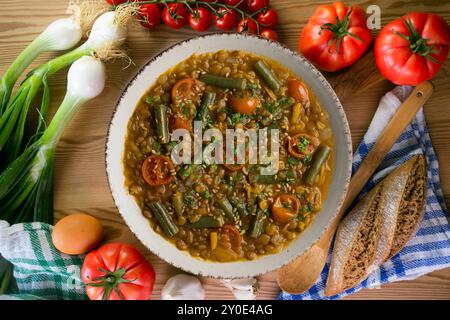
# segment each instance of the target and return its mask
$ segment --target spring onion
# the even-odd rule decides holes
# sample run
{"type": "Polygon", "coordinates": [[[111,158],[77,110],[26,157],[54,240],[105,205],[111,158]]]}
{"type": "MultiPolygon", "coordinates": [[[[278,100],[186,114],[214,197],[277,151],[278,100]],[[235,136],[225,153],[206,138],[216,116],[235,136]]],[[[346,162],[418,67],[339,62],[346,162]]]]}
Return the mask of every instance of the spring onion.
{"type": "Polygon", "coordinates": [[[81,57],[90,55],[94,53],[98,55],[105,55],[101,57],[106,59],[108,54],[113,55],[117,49],[126,39],[127,31],[126,24],[127,20],[120,16],[120,12],[108,12],[101,15],[94,23],[89,37],[87,41],[79,47],[70,52],[49,61],[34,69],[22,83],[18,90],[8,105],[4,113],[0,118],[0,150],[5,149],[5,154],[2,158],[3,165],[7,165],[17,158],[22,151],[24,147],[23,143],[25,123],[30,105],[37,94],[41,86],[43,86],[43,93],[42,100],[39,112],[40,116],[36,134],[33,141],[37,140],[44,130],[45,126],[45,121],[48,111],[50,95],[48,84],[48,77],[60,70],[68,66],[81,57]]]}
{"type": "Polygon", "coordinates": [[[69,69],[68,76],[67,92],[57,112],[42,136],[27,148],[22,155],[12,162],[0,176],[0,219],[5,220],[12,224],[27,221],[40,221],[53,224],[53,214],[52,183],[54,157],[56,146],[66,126],[83,104],[100,94],[104,88],[105,80],[105,69],[102,62],[90,56],[86,56],[77,60],[69,69]]]}
{"type": "Polygon", "coordinates": [[[14,86],[17,80],[29,65],[40,55],[45,52],[66,50],[71,48],[77,44],[81,39],[83,33],[79,22],[72,17],[57,20],[53,22],[24,49],[2,76],[0,86],[0,115],[3,114],[6,108],[14,86]]]}

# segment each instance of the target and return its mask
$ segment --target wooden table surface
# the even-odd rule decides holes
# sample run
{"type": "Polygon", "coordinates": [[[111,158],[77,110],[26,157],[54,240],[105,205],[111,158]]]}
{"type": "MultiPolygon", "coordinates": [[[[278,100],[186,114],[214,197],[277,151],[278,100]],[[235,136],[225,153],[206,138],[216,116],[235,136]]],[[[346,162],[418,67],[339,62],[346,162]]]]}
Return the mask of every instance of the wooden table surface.
{"type": "MultiPolygon", "coordinates": [[[[100,97],[83,107],[66,130],[57,150],[55,174],[55,214],[57,219],[74,212],[84,212],[98,217],[105,226],[106,241],[124,241],[136,245],[155,267],[157,276],[153,299],[159,299],[161,289],[168,277],[179,272],[155,256],[140,244],[125,224],[114,205],[108,186],[105,170],[104,156],[106,132],[117,100],[122,90],[137,70],[151,57],[172,44],[195,35],[191,30],[174,31],[161,26],[150,32],[136,25],[130,33],[127,47],[135,65],[123,71],[121,62],[107,65],[108,75],[107,87],[100,97]]],[[[345,71],[325,75],[335,89],[343,104],[350,124],[354,147],[358,144],[366,130],[377,105],[383,94],[394,86],[380,76],[374,64],[373,54],[369,52],[356,65],[345,71]]],[[[64,15],[68,0],[32,0],[25,3],[18,0],[2,0],[0,12],[0,75],[25,46],[50,22],[64,15]]],[[[436,87],[434,95],[426,105],[425,111],[432,139],[439,158],[441,179],[447,204],[450,200],[450,58],[433,81],[436,87]]],[[[450,299],[450,269],[434,272],[415,280],[389,284],[377,289],[363,290],[347,299],[450,299]]],[[[272,4],[279,12],[281,23],[279,30],[281,41],[295,51],[301,29],[318,4],[332,1],[272,0],[272,4]]],[[[408,1],[392,0],[364,1],[353,1],[366,8],[372,4],[380,5],[383,25],[397,17],[411,11],[424,11],[439,14],[450,24],[450,0],[408,1]]],[[[260,278],[259,299],[274,299],[279,291],[273,272],[260,278]]],[[[66,71],[51,77],[52,107],[54,112],[65,92],[66,71]]],[[[229,291],[214,280],[204,279],[208,299],[227,299],[233,297],[229,291]]],[[[35,64],[41,63],[53,55],[49,54],[39,58],[35,64]]]]}

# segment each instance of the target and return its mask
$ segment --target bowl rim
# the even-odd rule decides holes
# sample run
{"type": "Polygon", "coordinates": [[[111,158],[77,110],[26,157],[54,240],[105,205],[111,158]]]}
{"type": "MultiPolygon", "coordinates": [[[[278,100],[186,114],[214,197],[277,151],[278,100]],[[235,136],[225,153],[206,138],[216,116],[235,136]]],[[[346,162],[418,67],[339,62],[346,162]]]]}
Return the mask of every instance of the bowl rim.
{"type": "MultiPolygon", "coordinates": [[[[242,278],[242,276],[222,276],[212,273],[205,274],[191,270],[183,265],[176,265],[162,257],[159,252],[150,249],[133,228],[127,223],[127,219],[121,211],[113,190],[111,183],[111,176],[109,172],[110,165],[108,159],[108,153],[112,126],[120,105],[125,95],[143,71],[156,60],[167,52],[179,46],[199,39],[212,38],[219,36],[232,38],[255,38],[259,40],[264,41],[270,46],[275,46],[279,49],[288,51],[293,57],[309,67],[310,71],[313,72],[318,79],[322,83],[334,102],[344,127],[345,137],[345,141],[347,152],[347,166],[345,184],[342,189],[343,191],[335,209],[329,220],[322,230],[305,245],[305,249],[297,252],[290,258],[269,267],[263,272],[251,273],[250,277],[257,277],[278,269],[293,261],[311,248],[322,236],[326,232],[337,216],[345,200],[350,182],[352,170],[352,163],[353,149],[350,129],[344,108],[332,86],[321,72],[309,61],[301,54],[292,50],[285,44],[275,41],[270,40],[261,36],[245,33],[234,33],[212,32],[204,35],[193,36],[170,45],[161,50],[146,61],[133,75],[122,89],[121,93],[116,103],[108,125],[104,151],[105,157],[105,169],[108,182],[108,186],[116,208],[128,228],[141,243],[145,247],[154,255],[165,262],[188,273],[192,273],[200,276],[218,279],[223,279],[242,278]]],[[[202,259],[198,259],[199,262],[210,262],[224,264],[220,262],[208,261],[202,259]]],[[[286,249],[284,249],[279,252],[271,255],[278,255],[286,249]]]]}

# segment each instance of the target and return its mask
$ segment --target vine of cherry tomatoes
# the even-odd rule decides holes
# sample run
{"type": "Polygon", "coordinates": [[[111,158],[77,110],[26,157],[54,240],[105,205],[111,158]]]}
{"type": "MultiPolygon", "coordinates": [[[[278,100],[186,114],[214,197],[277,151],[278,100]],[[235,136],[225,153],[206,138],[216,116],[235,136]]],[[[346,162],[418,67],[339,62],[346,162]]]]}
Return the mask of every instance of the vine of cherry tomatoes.
{"type": "Polygon", "coordinates": [[[153,28],[163,23],[169,27],[175,29],[179,29],[188,25],[194,30],[200,32],[208,30],[212,26],[224,31],[229,31],[235,29],[241,33],[258,34],[271,40],[278,40],[278,35],[275,29],[279,23],[278,12],[270,7],[270,0],[202,0],[198,1],[192,0],[105,0],[113,6],[121,6],[139,3],[139,8],[137,16],[142,26],[149,28],[153,28]]]}

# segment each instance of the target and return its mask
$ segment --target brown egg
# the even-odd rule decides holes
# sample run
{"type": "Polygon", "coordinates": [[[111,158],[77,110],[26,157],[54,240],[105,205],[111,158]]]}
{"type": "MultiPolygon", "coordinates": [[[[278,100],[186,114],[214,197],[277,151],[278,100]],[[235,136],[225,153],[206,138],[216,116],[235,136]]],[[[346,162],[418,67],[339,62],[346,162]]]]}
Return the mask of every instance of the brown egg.
{"type": "Polygon", "coordinates": [[[65,217],[59,221],[54,227],[52,234],[52,241],[56,248],[60,251],[67,254],[73,255],[85,253],[95,248],[99,244],[102,239],[103,229],[99,220],[89,215],[79,213],[81,214],[73,214],[65,217]]]}

